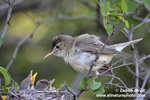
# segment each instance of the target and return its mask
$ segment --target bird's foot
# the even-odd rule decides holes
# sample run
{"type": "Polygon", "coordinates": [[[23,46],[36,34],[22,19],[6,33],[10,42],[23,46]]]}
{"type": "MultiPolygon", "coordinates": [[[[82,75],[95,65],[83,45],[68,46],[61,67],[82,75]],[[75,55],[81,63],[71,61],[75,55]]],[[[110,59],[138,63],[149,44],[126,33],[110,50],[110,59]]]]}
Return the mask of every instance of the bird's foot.
{"type": "Polygon", "coordinates": [[[91,64],[93,66],[97,66],[96,62],[94,61],[92,61],[91,64]]]}

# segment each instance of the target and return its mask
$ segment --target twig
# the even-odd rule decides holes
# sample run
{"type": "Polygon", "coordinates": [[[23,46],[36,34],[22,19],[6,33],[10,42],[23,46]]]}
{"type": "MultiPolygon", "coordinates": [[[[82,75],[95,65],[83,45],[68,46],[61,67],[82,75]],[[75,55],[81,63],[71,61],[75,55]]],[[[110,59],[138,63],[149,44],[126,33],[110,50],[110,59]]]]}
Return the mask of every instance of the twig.
{"type": "Polygon", "coordinates": [[[66,90],[67,88],[67,92],[68,91],[73,95],[74,99],[75,100],[76,100],[76,94],[73,93],[65,84],[64,82],[63,86],[66,90]]]}
{"type": "Polygon", "coordinates": [[[77,16],[79,17],[67,16],[59,15],[56,17],[50,18],[40,23],[43,24],[50,23],[50,22],[58,20],[69,20],[73,21],[78,20],[85,20],[92,21],[96,21],[96,18],[91,17],[87,16],[77,16]]]}
{"type": "MultiPolygon", "coordinates": [[[[6,32],[8,25],[10,25],[10,21],[12,9],[12,5],[14,2],[13,1],[16,1],[14,0],[13,0],[12,3],[11,5],[10,2],[7,1],[7,2],[9,5],[8,13],[5,25],[4,29],[1,35],[1,36],[3,39],[6,32]]],[[[0,46],[1,48],[1,44],[0,46]]],[[[5,2],[6,2],[6,1],[5,0],[5,2]]]]}
{"type": "Polygon", "coordinates": [[[98,5],[101,6],[99,2],[99,0],[96,0],[98,5]]]}
{"type": "Polygon", "coordinates": [[[141,5],[144,5],[147,10],[150,11],[150,8],[144,4],[144,3],[138,0],[130,0],[133,1],[141,5]]]}
{"type": "Polygon", "coordinates": [[[126,89],[127,87],[123,81],[119,78],[113,75],[104,75],[98,74],[100,75],[90,75],[93,77],[100,76],[107,77],[111,77],[116,79],[120,81],[125,87],[126,89]]]}
{"type": "MultiPolygon", "coordinates": [[[[9,8],[9,5],[7,4],[0,6],[0,10],[3,10],[9,8]]],[[[26,0],[19,0],[15,1],[16,2],[12,5],[15,6],[23,2],[24,1],[26,0]]]]}
{"type": "Polygon", "coordinates": [[[9,62],[6,68],[6,70],[8,70],[12,64],[15,59],[19,49],[21,45],[25,42],[30,38],[32,38],[36,31],[40,25],[41,24],[37,24],[37,26],[36,26],[31,34],[20,41],[17,45],[14,52],[13,56],[9,62]]]}
{"type": "Polygon", "coordinates": [[[144,89],[145,86],[147,81],[150,74],[150,69],[149,69],[146,76],[145,77],[144,81],[142,85],[142,89],[144,89]]]}
{"type": "Polygon", "coordinates": [[[146,59],[149,58],[150,58],[150,55],[148,55],[143,57],[140,59],[140,63],[141,62],[146,59]]]}
{"type": "Polygon", "coordinates": [[[135,15],[132,16],[132,17],[137,20],[142,21],[145,19],[140,17],[139,17],[135,15]]]}
{"type": "Polygon", "coordinates": [[[132,35],[134,31],[134,30],[146,23],[149,23],[150,21],[150,17],[148,20],[148,18],[150,15],[150,13],[148,13],[148,15],[144,18],[142,22],[136,26],[132,28],[131,33],[132,35]]]}
{"type": "Polygon", "coordinates": [[[115,84],[108,82],[110,83],[102,83],[102,85],[112,85],[116,87],[123,88],[127,88],[125,86],[121,86],[117,84],[115,84]]]}
{"type": "Polygon", "coordinates": [[[9,4],[10,2],[7,0],[2,0],[9,4]]]}
{"type": "Polygon", "coordinates": [[[107,72],[114,69],[119,68],[126,65],[133,65],[135,63],[130,63],[126,64],[123,64],[116,67],[110,68],[102,73],[98,75],[103,75],[107,72]]]}
{"type": "Polygon", "coordinates": [[[14,94],[16,93],[10,92],[0,92],[1,93],[2,93],[14,96],[17,98],[19,99],[17,100],[20,100],[18,96],[19,95],[14,94]]]}
{"type": "Polygon", "coordinates": [[[91,2],[90,4],[87,0],[78,0],[80,1],[87,6],[94,10],[96,10],[96,6],[95,8],[92,4],[91,6],[91,2]]]}
{"type": "MultiPolygon", "coordinates": [[[[139,88],[139,62],[140,64],[139,59],[138,53],[134,46],[134,44],[131,44],[131,49],[133,53],[133,55],[135,62],[135,77],[136,75],[135,82],[135,87],[138,88],[139,88]]],[[[126,38],[130,41],[132,41],[133,33],[134,30],[144,24],[147,20],[149,16],[149,13],[144,20],[139,24],[136,26],[132,28],[131,32],[130,32],[126,29],[124,27],[124,29],[126,32],[128,36],[126,38]]],[[[136,92],[136,96],[138,93],[139,92],[136,92]]]]}
{"type": "MultiPolygon", "coordinates": [[[[149,69],[146,76],[145,77],[144,81],[142,85],[142,88],[141,89],[143,90],[145,86],[147,81],[150,74],[150,69],[149,69]]],[[[137,100],[143,100],[144,97],[140,97],[142,98],[137,98],[137,100]]],[[[142,94],[142,93],[143,92],[139,93],[142,94]]]]}
{"type": "Polygon", "coordinates": [[[136,74],[131,70],[129,66],[126,65],[126,67],[131,74],[135,76],[137,77],[139,76],[136,76],[136,74]]]}
{"type": "MultiPolygon", "coordinates": [[[[14,80],[11,79],[11,87],[10,92],[11,94],[13,90],[14,80]]],[[[11,95],[10,93],[9,95],[8,95],[6,100],[9,100],[11,95]]]]}

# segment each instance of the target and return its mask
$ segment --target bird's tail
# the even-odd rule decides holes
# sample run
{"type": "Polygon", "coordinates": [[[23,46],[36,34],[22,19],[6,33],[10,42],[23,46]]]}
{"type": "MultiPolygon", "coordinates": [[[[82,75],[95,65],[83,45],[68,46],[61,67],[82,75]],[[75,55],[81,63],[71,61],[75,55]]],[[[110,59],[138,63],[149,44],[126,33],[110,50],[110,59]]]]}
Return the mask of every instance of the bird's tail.
{"type": "Polygon", "coordinates": [[[144,38],[139,38],[141,39],[138,39],[131,41],[123,43],[122,43],[111,45],[113,47],[118,51],[122,51],[125,47],[138,42],[142,40],[144,38]]]}

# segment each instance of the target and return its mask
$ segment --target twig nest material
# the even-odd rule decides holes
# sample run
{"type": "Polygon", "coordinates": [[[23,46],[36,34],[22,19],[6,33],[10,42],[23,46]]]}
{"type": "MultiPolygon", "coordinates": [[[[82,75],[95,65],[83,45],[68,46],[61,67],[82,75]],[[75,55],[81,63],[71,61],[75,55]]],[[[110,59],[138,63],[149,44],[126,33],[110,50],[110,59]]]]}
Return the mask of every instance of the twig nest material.
{"type": "Polygon", "coordinates": [[[11,100],[74,100],[73,95],[69,92],[64,90],[58,91],[60,90],[56,91],[44,91],[30,90],[21,90],[23,91],[18,91],[15,93],[14,94],[11,98],[11,100]]]}

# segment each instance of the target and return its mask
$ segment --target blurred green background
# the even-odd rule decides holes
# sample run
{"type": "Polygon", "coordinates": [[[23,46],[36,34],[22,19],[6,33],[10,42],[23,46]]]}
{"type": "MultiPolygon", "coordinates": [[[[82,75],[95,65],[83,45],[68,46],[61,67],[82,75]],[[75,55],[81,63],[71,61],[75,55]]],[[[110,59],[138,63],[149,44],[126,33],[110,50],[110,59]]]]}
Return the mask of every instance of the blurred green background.
{"type": "MultiPolygon", "coordinates": [[[[76,21],[68,20],[58,20],[44,24],[41,24],[35,33],[33,37],[27,40],[24,44],[20,46],[16,58],[8,71],[11,75],[14,80],[18,82],[18,85],[29,73],[32,69],[34,73],[38,72],[36,80],[37,81],[44,78],[50,80],[55,78],[54,87],[58,88],[66,81],[68,87],[72,88],[72,90],[76,92],[77,86],[72,85],[78,80],[75,79],[79,76],[79,73],[72,69],[70,65],[65,63],[62,58],[57,57],[52,55],[46,59],[42,58],[50,51],[51,47],[51,42],[53,37],[60,34],[68,34],[72,36],[75,36],[87,33],[99,36],[104,43],[106,41],[107,35],[105,30],[102,26],[102,17],[98,15],[99,13],[98,6],[95,0],[87,0],[91,5],[97,9],[96,11],[92,9],[80,0],[22,0],[21,4],[14,5],[13,8],[10,23],[10,25],[7,30],[4,38],[4,42],[0,50],[0,66],[5,68],[11,59],[13,55],[17,43],[27,36],[30,35],[36,26],[35,22],[40,22],[45,20],[51,18],[59,16],[68,16],[72,17],[83,16],[88,16],[96,19],[96,21],[86,20],[74,20],[76,21]]],[[[140,55],[146,55],[150,53],[150,47],[149,42],[150,34],[144,25],[134,31],[134,39],[141,38],[145,38],[140,43],[136,44],[140,55]]],[[[128,72],[127,68],[123,67],[115,70],[115,75],[123,80],[128,87],[135,87],[135,77],[128,72]]],[[[120,31],[123,30],[124,23],[120,22],[115,31],[116,33],[111,39],[108,44],[118,43],[128,41],[120,31]]],[[[144,18],[148,13],[145,8],[133,2],[133,6],[129,5],[129,12],[137,10],[136,15],[144,18]]],[[[0,33],[2,33],[6,20],[7,16],[8,8],[4,9],[0,9],[0,33]]],[[[95,100],[104,99],[106,100],[110,98],[103,98],[99,98],[90,92],[84,92],[80,99],[83,100],[95,100]]],[[[132,16],[127,16],[125,18],[129,21],[130,27],[129,31],[133,26],[137,25],[141,22],[132,18],[132,16]]],[[[105,93],[115,93],[115,87],[107,86],[105,93]]],[[[109,78],[101,77],[96,80],[103,83],[108,82],[109,78]]],[[[132,55],[132,53],[129,46],[123,51],[132,55]]],[[[1,0],[0,3],[0,7],[7,4],[1,0]]],[[[146,65],[150,65],[149,59],[145,60],[146,65]]],[[[130,98],[111,98],[117,100],[122,99],[132,99],[130,98]]],[[[148,80],[146,88],[150,88],[148,84],[150,84],[150,80],[148,80]]],[[[116,57],[112,60],[115,61],[119,58],[119,59],[122,57],[116,57]]],[[[133,72],[135,68],[132,66],[130,66],[133,72]]],[[[118,81],[114,81],[114,83],[121,83],[118,81]]],[[[114,0],[113,2],[110,0],[112,3],[117,2],[114,0]]],[[[0,74],[0,79],[3,76],[0,74]]],[[[141,80],[140,85],[141,87],[142,82],[141,80]]],[[[82,77],[84,75],[80,75],[82,77]]]]}

